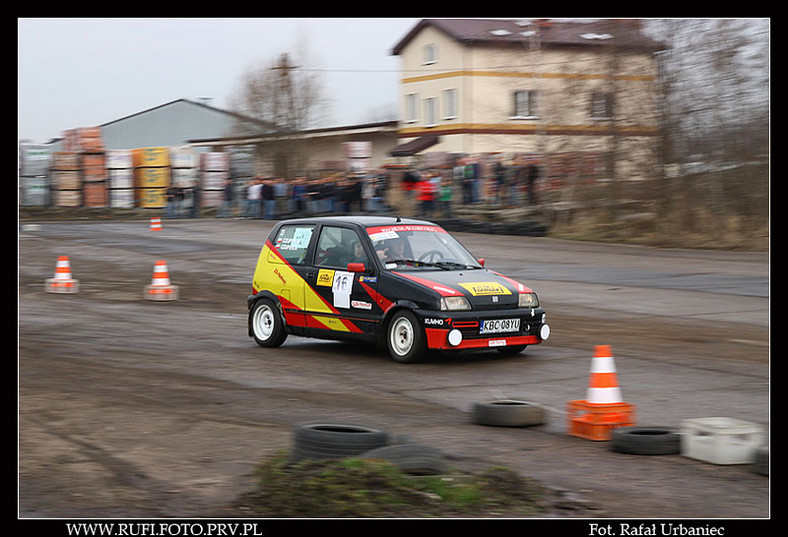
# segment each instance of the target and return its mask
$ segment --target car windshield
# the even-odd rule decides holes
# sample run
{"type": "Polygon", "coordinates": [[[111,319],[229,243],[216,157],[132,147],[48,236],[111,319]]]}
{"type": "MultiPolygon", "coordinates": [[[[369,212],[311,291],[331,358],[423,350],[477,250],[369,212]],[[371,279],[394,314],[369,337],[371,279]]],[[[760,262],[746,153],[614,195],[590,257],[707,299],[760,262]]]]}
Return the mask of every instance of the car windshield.
{"type": "Polygon", "coordinates": [[[398,225],[370,227],[366,229],[375,250],[384,267],[389,270],[437,270],[478,269],[482,268],[478,261],[455,239],[439,226],[429,225],[397,224],[398,225]]]}

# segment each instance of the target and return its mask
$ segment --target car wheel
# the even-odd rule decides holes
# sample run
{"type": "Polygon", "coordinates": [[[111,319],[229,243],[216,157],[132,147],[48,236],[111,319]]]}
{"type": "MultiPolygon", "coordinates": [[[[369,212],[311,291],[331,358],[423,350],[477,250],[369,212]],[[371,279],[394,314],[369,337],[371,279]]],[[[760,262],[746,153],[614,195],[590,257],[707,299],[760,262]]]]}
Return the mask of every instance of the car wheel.
{"type": "Polygon", "coordinates": [[[357,456],[368,451],[385,446],[387,442],[387,434],[381,430],[360,425],[333,423],[314,423],[301,425],[295,427],[293,449],[291,455],[292,460],[311,459],[330,459],[357,456]]]}
{"type": "Polygon", "coordinates": [[[287,334],[279,310],[270,299],[260,299],[255,304],[249,314],[249,321],[252,335],[257,344],[263,347],[276,347],[281,345],[285,341],[287,334]]]}
{"type": "Polygon", "coordinates": [[[407,310],[400,310],[394,314],[388,325],[387,332],[387,347],[389,354],[396,362],[405,363],[411,363],[419,361],[423,356],[426,350],[425,337],[414,314],[407,310]]]}
{"type": "Polygon", "coordinates": [[[472,411],[474,422],[482,425],[508,427],[521,427],[544,424],[545,420],[545,411],[543,407],[537,404],[518,400],[503,399],[491,401],[474,403],[472,411]]]}
{"type": "Polygon", "coordinates": [[[656,455],[675,454],[680,452],[680,433],[673,429],[661,427],[650,427],[633,426],[629,427],[621,427],[613,429],[611,435],[611,450],[616,452],[643,455],[656,455]]]}

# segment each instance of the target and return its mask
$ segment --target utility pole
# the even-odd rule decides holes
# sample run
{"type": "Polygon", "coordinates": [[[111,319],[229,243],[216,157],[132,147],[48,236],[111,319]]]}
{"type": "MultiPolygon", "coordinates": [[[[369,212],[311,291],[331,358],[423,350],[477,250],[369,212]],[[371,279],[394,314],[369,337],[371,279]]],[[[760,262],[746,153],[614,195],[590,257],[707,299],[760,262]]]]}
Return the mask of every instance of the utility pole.
{"type": "Polygon", "coordinates": [[[281,56],[278,64],[270,69],[279,72],[279,86],[276,98],[277,103],[276,108],[276,122],[277,126],[281,131],[290,132],[297,130],[297,127],[295,119],[297,116],[294,109],[294,102],[293,87],[290,75],[290,71],[298,67],[290,64],[288,53],[281,54],[281,56]]]}

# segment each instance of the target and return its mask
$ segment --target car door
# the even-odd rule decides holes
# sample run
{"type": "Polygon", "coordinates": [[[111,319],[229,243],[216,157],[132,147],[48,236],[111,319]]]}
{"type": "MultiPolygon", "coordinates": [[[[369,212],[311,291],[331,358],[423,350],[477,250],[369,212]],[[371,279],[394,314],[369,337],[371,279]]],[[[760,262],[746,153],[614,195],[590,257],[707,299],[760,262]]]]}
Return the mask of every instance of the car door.
{"type": "Polygon", "coordinates": [[[305,277],[313,292],[305,295],[305,308],[307,315],[307,326],[320,330],[330,330],[337,333],[366,335],[374,331],[376,315],[373,297],[369,293],[374,293],[377,280],[367,247],[354,228],[335,225],[324,225],[320,228],[315,248],[313,266],[305,277]]]}

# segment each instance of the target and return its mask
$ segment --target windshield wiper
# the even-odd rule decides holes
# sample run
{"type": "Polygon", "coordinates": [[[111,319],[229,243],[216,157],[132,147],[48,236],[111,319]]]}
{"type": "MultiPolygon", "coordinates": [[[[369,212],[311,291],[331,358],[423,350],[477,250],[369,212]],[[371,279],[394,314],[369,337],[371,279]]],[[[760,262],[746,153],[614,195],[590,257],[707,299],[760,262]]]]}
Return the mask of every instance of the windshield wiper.
{"type": "Polygon", "coordinates": [[[430,262],[411,259],[401,258],[403,259],[398,259],[385,261],[385,264],[394,263],[398,264],[400,263],[407,264],[411,264],[419,266],[437,267],[449,270],[447,267],[442,266],[438,263],[434,263],[430,262]]]}
{"type": "Polygon", "coordinates": [[[450,268],[455,268],[457,267],[467,269],[472,269],[481,268],[480,266],[452,261],[440,261],[435,263],[435,265],[440,267],[449,269],[450,268]]]}

